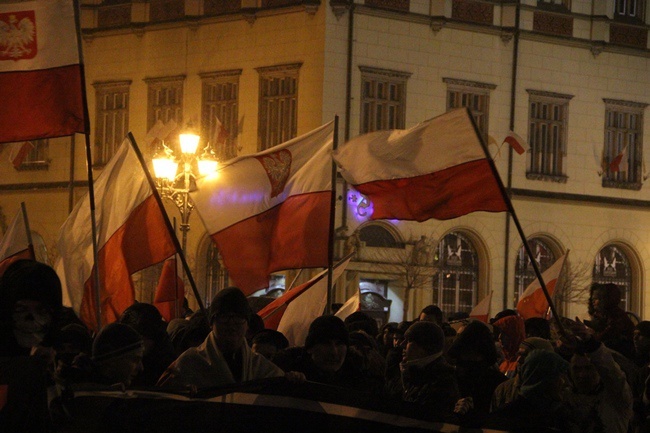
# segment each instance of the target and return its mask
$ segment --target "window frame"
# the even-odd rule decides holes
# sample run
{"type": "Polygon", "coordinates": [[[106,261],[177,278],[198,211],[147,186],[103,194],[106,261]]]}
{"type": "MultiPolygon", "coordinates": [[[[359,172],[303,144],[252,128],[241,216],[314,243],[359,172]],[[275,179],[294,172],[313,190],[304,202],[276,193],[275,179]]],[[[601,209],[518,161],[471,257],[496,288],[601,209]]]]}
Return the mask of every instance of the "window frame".
{"type": "Polygon", "coordinates": [[[446,110],[449,111],[453,109],[467,107],[469,108],[483,138],[487,142],[489,131],[489,116],[490,94],[497,86],[493,84],[450,78],[443,78],[443,82],[447,84],[446,101],[446,110]],[[477,102],[475,98],[479,99],[478,104],[471,104],[471,102],[477,102]]]}
{"type": "Polygon", "coordinates": [[[637,297],[634,272],[633,259],[627,249],[616,243],[610,242],[599,249],[593,262],[592,279],[592,283],[613,283],[618,285],[621,289],[623,297],[621,307],[626,311],[631,311],[636,314],[639,313],[635,302],[637,297]],[[601,263],[602,254],[605,249],[614,249],[616,254],[622,257],[623,275],[618,276],[618,269],[614,268],[617,275],[604,275],[604,270],[605,262],[601,263]],[[600,272],[600,267],[604,267],[600,272]]]}
{"type": "Polygon", "coordinates": [[[405,128],[405,120],[407,89],[407,81],[412,74],[407,72],[363,66],[359,66],[361,74],[360,81],[360,105],[359,130],[360,134],[381,130],[405,128]],[[367,95],[368,86],[372,87],[371,96],[367,95]],[[395,90],[396,97],[391,97],[391,90],[395,90]],[[382,96],[376,96],[381,92],[386,94],[382,96]],[[383,109],[378,113],[378,107],[383,109]],[[391,110],[395,113],[390,115],[391,110]]]}
{"type": "Polygon", "coordinates": [[[238,115],[241,69],[211,72],[200,74],[202,83],[201,118],[201,135],[214,151],[219,159],[223,161],[236,157],[239,150],[237,139],[240,132],[238,115]],[[219,147],[213,141],[216,125],[217,117],[229,135],[224,146],[219,147]]]}
{"type": "Polygon", "coordinates": [[[93,158],[93,167],[102,167],[106,165],[117,149],[121,145],[129,130],[130,88],[131,80],[125,80],[121,81],[101,82],[92,83],[95,89],[96,99],[95,134],[95,154],[93,158]],[[106,107],[107,98],[112,96],[114,100],[117,97],[121,97],[123,106],[115,107],[106,107]]]}
{"type": "Polygon", "coordinates": [[[170,120],[174,120],[178,125],[182,125],[183,119],[183,104],[185,75],[151,78],[145,78],[144,80],[148,87],[147,92],[147,132],[156,124],[159,119],[166,125],[170,120]],[[167,101],[160,102],[161,97],[167,101]],[[168,101],[173,98],[173,102],[168,101]]]}

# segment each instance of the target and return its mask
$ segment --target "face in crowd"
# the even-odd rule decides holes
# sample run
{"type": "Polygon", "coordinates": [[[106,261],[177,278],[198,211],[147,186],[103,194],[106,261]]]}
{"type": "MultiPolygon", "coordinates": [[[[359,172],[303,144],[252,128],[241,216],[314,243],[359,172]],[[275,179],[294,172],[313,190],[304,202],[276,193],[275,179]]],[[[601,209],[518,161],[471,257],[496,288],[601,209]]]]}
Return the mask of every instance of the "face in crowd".
{"type": "Polygon", "coordinates": [[[12,317],[14,337],[20,346],[24,348],[29,348],[39,345],[43,340],[49,331],[52,321],[52,310],[47,306],[39,301],[28,299],[24,299],[16,302],[14,306],[12,317]]]}
{"type": "Polygon", "coordinates": [[[248,322],[246,317],[237,313],[228,312],[216,315],[213,322],[213,331],[215,334],[217,344],[220,349],[225,352],[233,352],[239,349],[245,342],[245,338],[248,328],[248,322]]]}
{"type": "Polygon", "coordinates": [[[316,367],[321,370],[330,373],[335,373],[341,369],[345,360],[347,353],[347,346],[345,342],[337,339],[331,339],[327,341],[317,343],[310,347],[307,351],[316,367]]]}

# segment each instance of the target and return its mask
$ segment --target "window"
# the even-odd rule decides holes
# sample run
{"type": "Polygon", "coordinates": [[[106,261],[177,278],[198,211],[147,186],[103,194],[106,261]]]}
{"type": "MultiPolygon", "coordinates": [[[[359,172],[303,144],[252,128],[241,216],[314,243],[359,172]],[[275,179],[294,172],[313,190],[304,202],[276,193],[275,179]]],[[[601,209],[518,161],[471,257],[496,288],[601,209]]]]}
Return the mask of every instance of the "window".
{"type": "Polygon", "coordinates": [[[458,108],[467,107],[469,108],[483,138],[487,141],[489,122],[489,101],[490,91],[495,89],[497,85],[447,78],[443,78],[443,82],[447,83],[447,111],[458,108]]]}
{"type": "Polygon", "coordinates": [[[602,186],[607,187],[633,189],[637,190],[641,188],[643,172],[643,145],[642,141],[643,111],[647,104],[605,99],[606,108],[605,113],[605,130],[603,160],[603,175],[602,186]],[[612,163],[619,156],[618,170],[613,170],[612,163]]]}
{"type": "Polygon", "coordinates": [[[131,81],[123,81],[119,82],[97,83],[93,84],[96,90],[96,113],[95,146],[94,165],[99,166],[105,165],[111,158],[126,136],[128,132],[129,88],[131,81]]]}
{"type": "Polygon", "coordinates": [[[222,162],[237,156],[238,149],[237,144],[237,138],[239,133],[238,112],[239,78],[241,74],[241,70],[210,73],[200,75],[203,81],[202,100],[202,136],[206,137],[213,150],[222,162]]]}
{"type": "Polygon", "coordinates": [[[392,129],[403,129],[405,125],[406,83],[411,74],[403,72],[361,66],[361,117],[360,134],[381,130],[392,129]]]}
{"type": "Polygon", "coordinates": [[[611,244],[601,249],[595,258],[592,279],[592,283],[614,283],[620,287],[623,298],[620,306],[626,311],[632,311],[632,271],[630,265],[630,261],[624,250],[617,245],[611,244]]]}
{"type": "Polygon", "coordinates": [[[48,139],[41,139],[37,140],[34,140],[12,144],[9,158],[16,169],[21,171],[26,170],[47,170],[50,162],[48,157],[49,143],[48,139]]]}
{"type": "MultiPolygon", "coordinates": [[[[523,245],[519,248],[515,268],[515,288],[518,299],[529,285],[537,278],[531,261],[523,245]]],[[[534,259],[536,262],[540,271],[543,272],[556,262],[558,258],[549,244],[544,239],[536,237],[528,240],[528,244],[535,255],[534,259]]]]}
{"type": "Polygon", "coordinates": [[[377,224],[368,224],[359,229],[359,239],[364,242],[366,247],[395,248],[404,248],[403,243],[398,240],[399,238],[383,225],[377,224]]]}
{"type": "Polygon", "coordinates": [[[437,247],[434,258],[434,265],[438,271],[433,281],[433,303],[438,305],[447,314],[457,312],[470,312],[477,301],[479,264],[476,250],[469,238],[458,232],[452,232],[445,236],[437,247]]]}
{"type": "Polygon", "coordinates": [[[182,114],[183,86],[184,76],[178,76],[174,77],[169,77],[150,79],[144,79],[148,86],[148,102],[147,125],[147,130],[150,130],[159,119],[165,124],[171,120],[175,121],[178,125],[182,125],[182,114]]]}
{"type": "Polygon", "coordinates": [[[644,16],[644,0],[615,0],[615,18],[626,19],[639,20],[643,20],[644,16]]]}
{"type": "Polygon", "coordinates": [[[530,96],[529,107],[529,133],[530,157],[527,175],[528,179],[544,179],[562,182],[566,182],[565,166],[568,114],[568,104],[572,96],[531,90],[527,90],[530,96]]]}
{"type": "Polygon", "coordinates": [[[257,68],[260,78],[260,86],[258,132],[258,150],[264,150],[289,140],[297,135],[298,76],[301,64],[280,65],[271,67],[257,68]]]}

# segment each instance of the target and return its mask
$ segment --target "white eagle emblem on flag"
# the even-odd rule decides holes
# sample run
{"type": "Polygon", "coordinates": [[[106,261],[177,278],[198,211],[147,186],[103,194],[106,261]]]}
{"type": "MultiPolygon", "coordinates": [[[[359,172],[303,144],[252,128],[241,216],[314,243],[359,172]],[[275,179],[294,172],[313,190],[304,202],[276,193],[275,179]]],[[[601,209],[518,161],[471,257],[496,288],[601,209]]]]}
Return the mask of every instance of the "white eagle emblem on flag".
{"type": "Polygon", "coordinates": [[[272,187],[271,198],[274,198],[283,192],[290,174],[292,160],[292,156],[290,151],[286,149],[282,149],[282,150],[266,155],[255,157],[260,161],[266,172],[272,187]]]}
{"type": "Polygon", "coordinates": [[[5,13],[0,14],[0,60],[11,60],[30,59],[35,57],[37,51],[35,17],[34,11],[21,11],[17,12],[5,13]]]}

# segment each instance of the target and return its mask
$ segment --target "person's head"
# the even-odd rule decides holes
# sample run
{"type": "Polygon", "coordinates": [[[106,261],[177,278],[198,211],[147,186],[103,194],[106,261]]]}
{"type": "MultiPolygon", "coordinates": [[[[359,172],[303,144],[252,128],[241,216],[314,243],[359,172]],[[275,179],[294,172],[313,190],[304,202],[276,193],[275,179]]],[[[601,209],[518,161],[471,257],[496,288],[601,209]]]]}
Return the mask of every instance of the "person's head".
{"type": "Polygon", "coordinates": [[[341,319],[335,316],[322,316],[315,319],[310,325],[305,342],[305,348],[315,366],[320,370],[329,373],[334,373],[340,370],[346,358],[349,344],[349,335],[344,323],[341,319]]]}
{"type": "Polygon", "coordinates": [[[517,315],[508,315],[496,320],[493,324],[494,328],[499,331],[498,336],[499,341],[503,350],[504,354],[508,360],[513,360],[517,357],[517,352],[521,343],[525,338],[525,328],[523,319],[517,315]]]}
{"type": "Polygon", "coordinates": [[[51,331],[62,307],[62,291],[60,281],[55,271],[47,265],[33,260],[18,260],[8,267],[0,280],[0,321],[5,322],[2,327],[12,330],[15,340],[19,346],[26,349],[41,344],[51,331]]]}
{"type": "Polygon", "coordinates": [[[442,353],[444,345],[445,339],[444,333],[438,325],[432,322],[426,321],[419,321],[412,324],[404,334],[404,346],[403,361],[408,362],[417,360],[423,358],[442,353]]]}
{"type": "Polygon", "coordinates": [[[419,319],[421,321],[427,321],[432,322],[440,326],[443,321],[443,315],[442,311],[438,306],[434,305],[428,305],[420,312],[419,319]]]}
{"type": "Polygon", "coordinates": [[[524,324],[525,328],[526,337],[538,337],[549,340],[551,339],[551,330],[549,321],[543,318],[539,317],[533,317],[525,320],[524,324]]]}
{"type": "Polygon", "coordinates": [[[367,334],[374,338],[378,333],[378,329],[377,322],[371,317],[367,314],[360,311],[358,311],[351,314],[345,318],[344,322],[349,332],[359,331],[363,331],[367,334]]]}
{"type": "Polygon", "coordinates": [[[610,283],[595,283],[590,286],[589,311],[589,315],[602,315],[618,307],[621,301],[621,290],[616,284],[610,283]]]}
{"type": "Polygon", "coordinates": [[[640,321],[635,327],[633,335],[635,350],[637,356],[646,359],[650,358],[650,321],[640,321]]]}
{"type": "Polygon", "coordinates": [[[540,350],[548,352],[554,352],[554,348],[550,341],[539,337],[529,337],[524,340],[520,345],[517,353],[518,357],[517,364],[518,362],[517,369],[518,373],[521,374],[521,369],[527,357],[532,351],[536,350],[540,350]]]}
{"type": "Polygon", "coordinates": [[[601,378],[596,366],[592,362],[586,354],[575,353],[571,359],[570,368],[570,376],[573,384],[576,390],[579,394],[589,394],[599,385],[601,378]]]}
{"type": "Polygon", "coordinates": [[[155,346],[169,337],[166,331],[167,324],[159,311],[154,305],[146,303],[141,303],[137,302],[126,309],[121,315],[118,321],[122,323],[130,326],[138,332],[142,337],[144,342],[145,352],[148,352],[155,346]]]}
{"type": "Polygon", "coordinates": [[[561,400],[562,393],[565,383],[565,377],[566,373],[569,368],[569,363],[556,353],[538,349],[530,352],[523,363],[520,376],[521,380],[520,392],[523,397],[549,399],[555,401],[561,400]]]}
{"type": "Polygon", "coordinates": [[[217,345],[222,352],[231,353],[240,349],[246,342],[245,338],[248,327],[248,321],[252,313],[246,297],[240,289],[235,287],[229,287],[218,292],[213,299],[209,311],[209,321],[216,338],[217,345]]]}
{"type": "Polygon", "coordinates": [[[497,360],[497,353],[493,338],[492,332],[487,325],[479,321],[471,321],[456,338],[447,352],[449,357],[453,358],[458,366],[470,368],[477,365],[488,366],[495,364],[497,360]]]}
{"type": "Polygon", "coordinates": [[[276,353],[288,347],[289,343],[286,337],[280,331],[269,329],[263,329],[252,338],[251,350],[254,352],[259,354],[270,360],[274,357],[276,353]]]}
{"type": "Polygon", "coordinates": [[[95,338],[92,348],[92,358],[99,372],[109,384],[121,383],[125,386],[129,386],[134,378],[143,370],[142,360],[144,355],[143,339],[137,331],[128,325],[115,322],[104,327],[95,338]]]}
{"type": "Polygon", "coordinates": [[[265,324],[263,319],[259,315],[255,313],[251,313],[251,315],[248,321],[248,330],[246,336],[247,341],[251,344],[253,337],[263,330],[265,329],[265,324]]]}
{"type": "Polygon", "coordinates": [[[393,348],[393,338],[397,329],[397,322],[389,322],[382,326],[380,334],[381,343],[384,347],[389,348],[393,348]]]}

